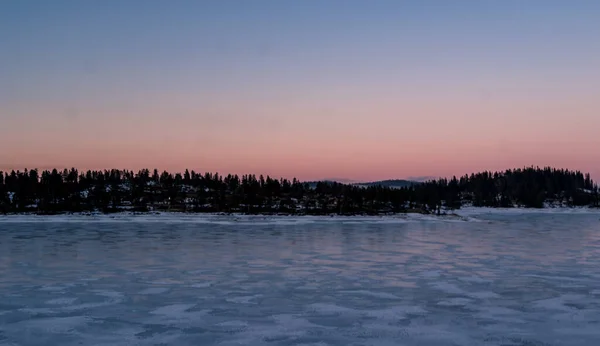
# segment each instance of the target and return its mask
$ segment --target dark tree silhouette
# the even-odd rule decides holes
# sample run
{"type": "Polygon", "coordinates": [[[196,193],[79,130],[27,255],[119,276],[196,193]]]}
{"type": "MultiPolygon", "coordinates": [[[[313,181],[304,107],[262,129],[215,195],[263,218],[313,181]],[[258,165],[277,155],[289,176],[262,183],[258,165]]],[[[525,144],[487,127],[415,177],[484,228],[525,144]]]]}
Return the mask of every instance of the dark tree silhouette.
{"type": "Polygon", "coordinates": [[[483,172],[446,179],[439,179],[400,188],[393,188],[372,184],[365,187],[331,182],[303,183],[296,179],[275,179],[269,176],[242,175],[223,175],[209,172],[202,174],[187,170],[182,174],[143,169],[136,173],[126,170],[112,170],[79,172],[75,169],[44,171],[32,170],[0,172],[0,213],[34,212],[41,213],[81,212],[97,211],[102,212],[163,210],[167,211],[310,214],[378,214],[414,211],[428,213],[440,213],[457,209],[465,205],[493,207],[519,207],[540,208],[547,205],[598,207],[600,203],[599,188],[588,174],[563,169],[528,167],[500,172],[483,172]]]}

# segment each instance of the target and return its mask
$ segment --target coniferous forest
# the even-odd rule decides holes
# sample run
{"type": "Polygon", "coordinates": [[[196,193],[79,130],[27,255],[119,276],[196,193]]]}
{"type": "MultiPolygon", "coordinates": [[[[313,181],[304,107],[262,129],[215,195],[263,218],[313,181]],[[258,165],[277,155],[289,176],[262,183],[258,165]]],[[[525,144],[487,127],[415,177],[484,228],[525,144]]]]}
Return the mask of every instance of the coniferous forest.
{"type": "Polygon", "coordinates": [[[466,206],[540,208],[550,206],[578,206],[599,207],[598,187],[588,174],[562,169],[529,167],[498,172],[484,172],[447,179],[433,180],[400,188],[377,186],[364,187],[330,182],[320,182],[310,185],[295,179],[291,180],[251,175],[220,175],[216,173],[201,174],[191,171],[175,174],[144,169],[136,173],[127,170],[79,171],[75,169],[45,171],[31,170],[0,172],[0,213],[17,213],[30,212],[44,214],[75,212],[167,211],[265,214],[273,213],[321,215],[328,214],[379,214],[409,212],[442,213],[466,206]]]}

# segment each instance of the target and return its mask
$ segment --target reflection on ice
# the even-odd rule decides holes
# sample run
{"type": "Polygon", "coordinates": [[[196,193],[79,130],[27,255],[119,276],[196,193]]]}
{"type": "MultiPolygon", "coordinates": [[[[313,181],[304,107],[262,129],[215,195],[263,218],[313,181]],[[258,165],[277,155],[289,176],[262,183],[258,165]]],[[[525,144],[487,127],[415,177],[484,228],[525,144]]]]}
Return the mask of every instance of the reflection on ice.
{"type": "Polygon", "coordinates": [[[600,221],[597,213],[586,211],[563,212],[465,211],[467,217],[404,216],[377,218],[306,218],[219,216],[98,216],[26,217],[0,218],[0,313],[0,345],[395,345],[600,345],[600,221]]]}

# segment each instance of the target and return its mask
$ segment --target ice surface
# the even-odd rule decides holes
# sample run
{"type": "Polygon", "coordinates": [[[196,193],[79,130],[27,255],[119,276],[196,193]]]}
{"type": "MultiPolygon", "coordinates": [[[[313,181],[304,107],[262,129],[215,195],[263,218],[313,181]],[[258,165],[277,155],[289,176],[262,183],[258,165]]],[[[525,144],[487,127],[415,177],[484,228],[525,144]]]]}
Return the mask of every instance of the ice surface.
{"type": "Polygon", "coordinates": [[[395,299],[397,300],[402,299],[397,296],[389,293],[381,292],[375,292],[364,290],[359,290],[355,291],[341,291],[341,293],[353,294],[360,295],[364,295],[377,298],[386,299],[395,299]]]}
{"type": "Polygon", "coordinates": [[[52,217],[20,216],[0,217],[0,345],[306,345],[318,346],[349,345],[444,345],[503,346],[600,345],[600,213],[583,209],[544,211],[468,209],[447,217],[413,215],[384,217],[283,217],[200,215],[168,215],[66,216],[52,217]]]}

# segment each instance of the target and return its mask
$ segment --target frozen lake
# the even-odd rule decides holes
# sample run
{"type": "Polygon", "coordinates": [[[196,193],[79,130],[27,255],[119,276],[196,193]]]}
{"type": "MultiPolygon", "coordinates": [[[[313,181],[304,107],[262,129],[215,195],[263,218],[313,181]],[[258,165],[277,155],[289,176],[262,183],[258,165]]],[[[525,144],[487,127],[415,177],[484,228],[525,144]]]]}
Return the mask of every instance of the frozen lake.
{"type": "Polygon", "coordinates": [[[393,218],[340,218],[178,217],[0,217],[0,345],[441,345],[537,346],[542,345],[600,345],[600,213],[531,213],[509,212],[479,213],[470,211],[465,219],[408,216],[393,218]]]}

